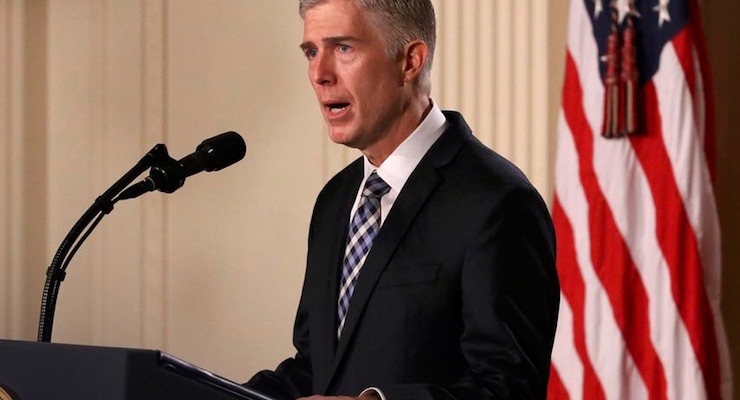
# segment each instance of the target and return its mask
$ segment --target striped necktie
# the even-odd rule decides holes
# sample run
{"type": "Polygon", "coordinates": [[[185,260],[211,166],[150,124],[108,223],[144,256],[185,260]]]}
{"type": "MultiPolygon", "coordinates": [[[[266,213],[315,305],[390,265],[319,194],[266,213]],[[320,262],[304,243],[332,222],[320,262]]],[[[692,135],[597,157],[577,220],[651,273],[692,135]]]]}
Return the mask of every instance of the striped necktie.
{"type": "Polygon", "coordinates": [[[342,276],[338,301],[338,320],[337,337],[341,336],[350,302],[360,270],[372,246],[374,239],[380,228],[381,213],[380,200],[382,196],[388,193],[390,186],[385,182],[373,171],[367,180],[361,196],[360,203],[351,221],[348,235],[348,239],[343,262],[342,276]]]}

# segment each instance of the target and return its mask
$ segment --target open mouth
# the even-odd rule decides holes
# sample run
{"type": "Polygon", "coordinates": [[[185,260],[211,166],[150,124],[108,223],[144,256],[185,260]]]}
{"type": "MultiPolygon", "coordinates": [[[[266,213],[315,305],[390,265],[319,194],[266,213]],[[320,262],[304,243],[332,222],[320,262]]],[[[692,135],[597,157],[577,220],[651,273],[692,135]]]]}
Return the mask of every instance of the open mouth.
{"type": "Polygon", "coordinates": [[[324,106],[329,110],[330,113],[334,114],[338,114],[344,111],[345,110],[349,107],[349,103],[329,103],[324,106]]]}

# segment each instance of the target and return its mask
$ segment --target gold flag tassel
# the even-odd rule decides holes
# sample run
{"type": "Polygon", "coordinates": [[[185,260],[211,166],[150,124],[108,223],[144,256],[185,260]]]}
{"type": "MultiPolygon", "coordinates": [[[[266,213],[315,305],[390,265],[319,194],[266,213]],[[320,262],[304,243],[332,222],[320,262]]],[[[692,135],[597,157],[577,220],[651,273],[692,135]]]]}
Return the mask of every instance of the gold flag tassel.
{"type": "Polygon", "coordinates": [[[605,56],[606,66],[605,88],[604,119],[602,129],[602,136],[609,138],[614,138],[619,137],[620,133],[619,127],[620,103],[620,51],[621,39],[619,31],[618,11],[616,1],[612,1],[611,6],[611,16],[612,22],[611,31],[607,41],[607,52],[605,56]]]}
{"type": "Polygon", "coordinates": [[[637,67],[635,42],[636,40],[636,34],[634,24],[634,20],[639,16],[634,7],[634,0],[630,1],[630,11],[626,18],[626,26],[623,32],[623,38],[621,60],[621,82],[623,98],[623,105],[620,109],[620,126],[619,130],[622,135],[635,134],[638,132],[638,118],[637,107],[639,84],[639,71],[637,67]]]}

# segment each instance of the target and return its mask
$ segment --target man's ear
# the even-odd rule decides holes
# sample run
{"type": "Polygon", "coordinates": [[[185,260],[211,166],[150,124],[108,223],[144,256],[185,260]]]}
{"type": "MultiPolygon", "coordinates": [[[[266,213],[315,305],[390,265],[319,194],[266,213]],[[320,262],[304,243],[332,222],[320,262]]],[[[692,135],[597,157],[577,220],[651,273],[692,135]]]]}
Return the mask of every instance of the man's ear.
{"type": "Polygon", "coordinates": [[[429,49],[425,42],[417,39],[406,44],[404,48],[402,64],[403,83],[405,84],[415,82],[418,77],[421,73],[428,56],[429,49]]]}

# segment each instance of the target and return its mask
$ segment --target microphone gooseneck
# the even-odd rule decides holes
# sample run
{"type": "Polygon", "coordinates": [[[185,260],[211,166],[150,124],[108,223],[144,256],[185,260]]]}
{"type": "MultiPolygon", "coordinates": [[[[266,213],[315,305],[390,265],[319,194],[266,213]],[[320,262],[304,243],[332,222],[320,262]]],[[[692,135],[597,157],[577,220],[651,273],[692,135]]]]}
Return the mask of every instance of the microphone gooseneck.
{"type": "Polygon", "coordinates": [[[117,201],[137,197],[147,192],[155,190],[171,193],[183,185],[186,178],[202,171],[218,171],[239,161],[246,155],[246,144],[237,132],[226,132],[204,141],[197,147],[195,152],[178,161],[170,157],[164,144],[158,144],[153,148],[130,170],[99,197],[94,202],[72,228],[60,245],[47,271],[40,311],[38,333],[38,341],[50,343],[57,299],[60,286],[66,275],[66,269],[74,255],[105,215],[109,214],[117,201]],[[134,180],[148,169],[150,167],[150,175],[141,182],[131,185],[134,180]]]}

